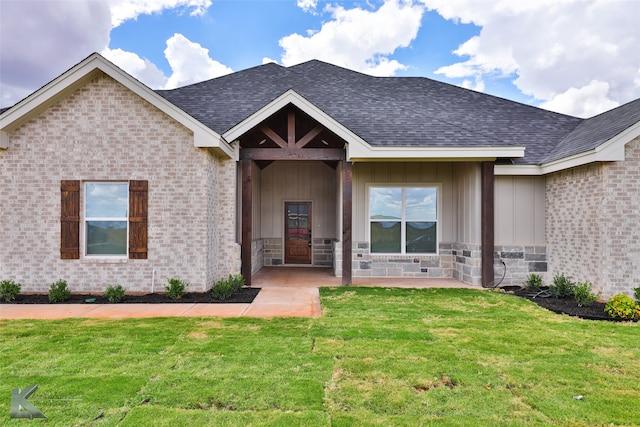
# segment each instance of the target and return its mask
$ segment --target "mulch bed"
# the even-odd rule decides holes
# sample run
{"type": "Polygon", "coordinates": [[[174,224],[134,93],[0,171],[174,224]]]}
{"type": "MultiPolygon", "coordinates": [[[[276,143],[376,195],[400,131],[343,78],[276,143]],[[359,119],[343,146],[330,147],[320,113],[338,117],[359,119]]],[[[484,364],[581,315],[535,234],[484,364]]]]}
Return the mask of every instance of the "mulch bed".
{"type": "MultiPolygon", "coordinates": [[[[180,299],[174,300],[169,298],[163,294],[127,295],[121,304],[180,303],[252,303],[260,291],[260,288],[243,287],[235,294],[226,300],[213,300],[210,292],[202,293],[185,293],[180,299]]],[[[65,304],[109,304],[108,300],[102,295],[78,294],[72,294],[69,300],[60,303],[65,304]],[[85,300],[95,298],[95,302],[88,302],[85,300]]],[[[8,304],[49,304],[48,294],[19,294],[14,301],[8,302],[8,304]]]]}
{"type": "Polygon", "coordinates": [[[590,320],[623,321],[629,321],[624,319],[615,319],[608,315],[604,310],[606,303],[602,302],[594,302],[587,306],[579,307],[573,297],[560,298],[536,296],[536,294],[524,289],[518,289],[513,291],[514,295],[525,298],[537,304],[542,307],[559,314],[564,314],[590,320]]]}

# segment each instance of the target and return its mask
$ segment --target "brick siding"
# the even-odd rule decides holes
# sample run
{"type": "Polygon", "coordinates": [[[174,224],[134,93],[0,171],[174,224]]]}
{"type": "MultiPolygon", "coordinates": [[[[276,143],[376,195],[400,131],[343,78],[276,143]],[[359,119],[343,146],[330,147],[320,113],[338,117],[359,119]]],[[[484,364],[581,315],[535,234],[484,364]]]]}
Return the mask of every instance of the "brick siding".
{"type": "MultiPolygon", "coordinates": [[[[47,291],[51,283],[65,278],[74,292],[102,292],[107,285],[122,284],[128,291],[149,292],[154,282],[155,291],[162,291],[168,277],[177,277],[190,282],[190,292],[211,288],[212,280],[239,270],[239,250],[235,240],[235,187],[227,184],[235,181],[235,161],[218,159],[206,149],[193,148],[193,133],[106,75],[93,80],[9,134],[9,149],[0,151],[2,168],[0,189],[2,226],[1,232],[0,279],[12,279],[22,283],[24,292],[47,291]],[[107,181],[149,180],[148,260],[82,258],[78,260],[60,260],[60,180],[107,181]]],[[[83,231],[81,225],[81,254],[84,250],[83,231]]]]}
{"type": "Polygon", "coordinates": [[[640,202],[640,137],[625,146],[625,161],[588,165],[551,174],[547,177],[546,188],[546,235],[549,270],[550,275],[561,273],[567,274],[579,281],[589,280],[605,299],[617,293],[632,295],[632,288],[639,286],[640,278],[640,202]]]}

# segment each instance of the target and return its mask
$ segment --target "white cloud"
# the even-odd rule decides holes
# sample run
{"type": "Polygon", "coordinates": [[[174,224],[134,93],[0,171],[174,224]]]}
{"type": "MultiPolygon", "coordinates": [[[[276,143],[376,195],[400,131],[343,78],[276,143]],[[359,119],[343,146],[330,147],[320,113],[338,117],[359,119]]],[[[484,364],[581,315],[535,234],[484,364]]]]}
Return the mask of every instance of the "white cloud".
{"type": "Polygon", "coordinates": [[[542,103],[539,107],[554,111],[570,111],[575,115],[581,117],[591,117],[605,111],[609,110],[618,106],[618,102],[608,98],[610,86],[607,82],[593,80],[589,84],[579,88],[572,87],[562,93],[555,95],[548,100],[542,103]]]}
{"type": "Polygon", "coordinates": [[[387,0],[377,11],[371,11],[360,8],[346,9],[341,6],[328,6],[327,11],[332,15],[332,20],[323,24],[319,31],[310,33],[306,36],[292,34],[281,39],[279,43],[284,50],[282,57],[282,63],[287,66],[294,65],[312,59],[320,59],[334,64],[374,75],[385,76],[393,75],[396,71],[407,68],[402,64],[387,57],[392,54],[399,48],[408,46],[417,35],[424,10],[422,6],[410,2],[395,0],[387,0]]]}
{"type": "Polygon", "coordinates": [[[211,0],[109,0],[112,24],[114,28],[118,26],[128,19],[136,19],[139,15],[159,13],[165,10],[180,9],[190,10],[189,15],[194,16],[201,16],[205,14],[207,10],[211,5],[211,0]]]}
{"type": "Polygon", "coordinates": [[[176,34],[167,40],[167,47],[164,52],[167,59],[172,69],[172,74],[169,78],[165,86],[166,90],[198,82],[231,73],[232,69],[212,59],[209,55],[209,50],[196,43],[192,42],[180,34],[176,34]]]}
{"type": "Polygon", "coordinates": [[[435,10],[447,19],[483,26],[480,34],[463,43],[454,53],[464,60],[441,68],[435,71],[448,77],[465,79],[469,84],[473,79],[477,84],[494,77],[512,76],[515,86],[524,93],[542,102],[542,107],[568,114],[583,116],[593,114],[640,97],[639,73],[640,65],[640,27],[637,22],[640,11],[640,2],[630,1],[584,0],[541,0],[526,2],[503,0],[484,2],[472,0],[421,0],[430,9],[435,10]]]}
{"type": "Polygon", "coordinates": [[[317,6],[318,1],[316,0],[297,0],[297,6],[306,12],[315,12],[315,10],[317,6]]]}
{"type": "Polygon", "coordinates": [[[2,106],[12,105],[48,82],[95,51],[100,51],[108,44],[111,25],[108,5],[102,2],[36,1],[3,1],[0,7],[0,82],[2,106]]]}
{"type": "Polygon", "coordinates": [[[110,60],[152,88],[157,89],[169,84],[179,84],[228,73],[230,69],[207,57],[202,57],[203,51],[207,56],[207,51],[200,46],[187,40],[174,37],[168,40],[167,57],[174,73],[167,78],[155,64],[135,53],[109,48],[111,30],[126,20],[135,19],[142,14],[160,13],[169,9],[194,16],[204,15],[212,0],[77,0],[7,1],[1,0],[0,25],[0,106],[11,106],[56,77],[94,52],[100,52],[110,60]],[[180,44],[185,49],[184,53],[175,52],[172,44],[180,44]]]}
{"type": "Polygon", "coordinates": [[[146,58],[142,58],[134,53],[125,51],[121,49],[112,49],[105,48],[101,53],[104,57],[118,66],[146,85],[152,88],[157,88],[165,86],[167,82],[167,78],[159,68],[146,58]]]}

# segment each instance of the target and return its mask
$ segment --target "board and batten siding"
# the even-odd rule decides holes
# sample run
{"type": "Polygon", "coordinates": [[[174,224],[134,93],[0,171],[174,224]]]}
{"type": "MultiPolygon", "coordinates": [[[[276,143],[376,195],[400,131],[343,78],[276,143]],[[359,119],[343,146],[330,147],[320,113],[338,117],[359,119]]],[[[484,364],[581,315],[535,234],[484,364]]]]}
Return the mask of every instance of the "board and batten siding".
{"type": "Polygon", "coordinates": [[[496,176],[495,181],[495,245],[525,245],[540,246],[545,245],[545,177],[527,176],[496,176]]]}
{"type": "Polygon", "coordinates": [[[284,201],[310,201],[312,205],[312,215],[313,237],[317,238],[334,239],[338,238],[336,223],[336,210],[337,174],[336,170],[322,162],[300,161],[295,162],[277,161],[260,171],[259,186],[258,194],[254,193],[254,202],[258,196],[260,201],[258,207],[254,204],[254,221],[258,219],[260,223],[255,229],[253,239],[268,238],[284,238],[284,201]]]}

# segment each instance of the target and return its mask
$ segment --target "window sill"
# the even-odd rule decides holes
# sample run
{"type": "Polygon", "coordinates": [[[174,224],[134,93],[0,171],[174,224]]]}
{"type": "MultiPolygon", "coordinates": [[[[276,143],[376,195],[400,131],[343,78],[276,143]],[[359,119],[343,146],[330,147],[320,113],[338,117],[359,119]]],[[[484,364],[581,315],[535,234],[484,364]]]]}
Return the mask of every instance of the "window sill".
{"type": "Polygon", "coordinates": [[[91,263],[100,264],[112,264],[125,263],[129,261],[128,257],[116,257],[94,256],[84,256],[83,261],[91,263]]]}

